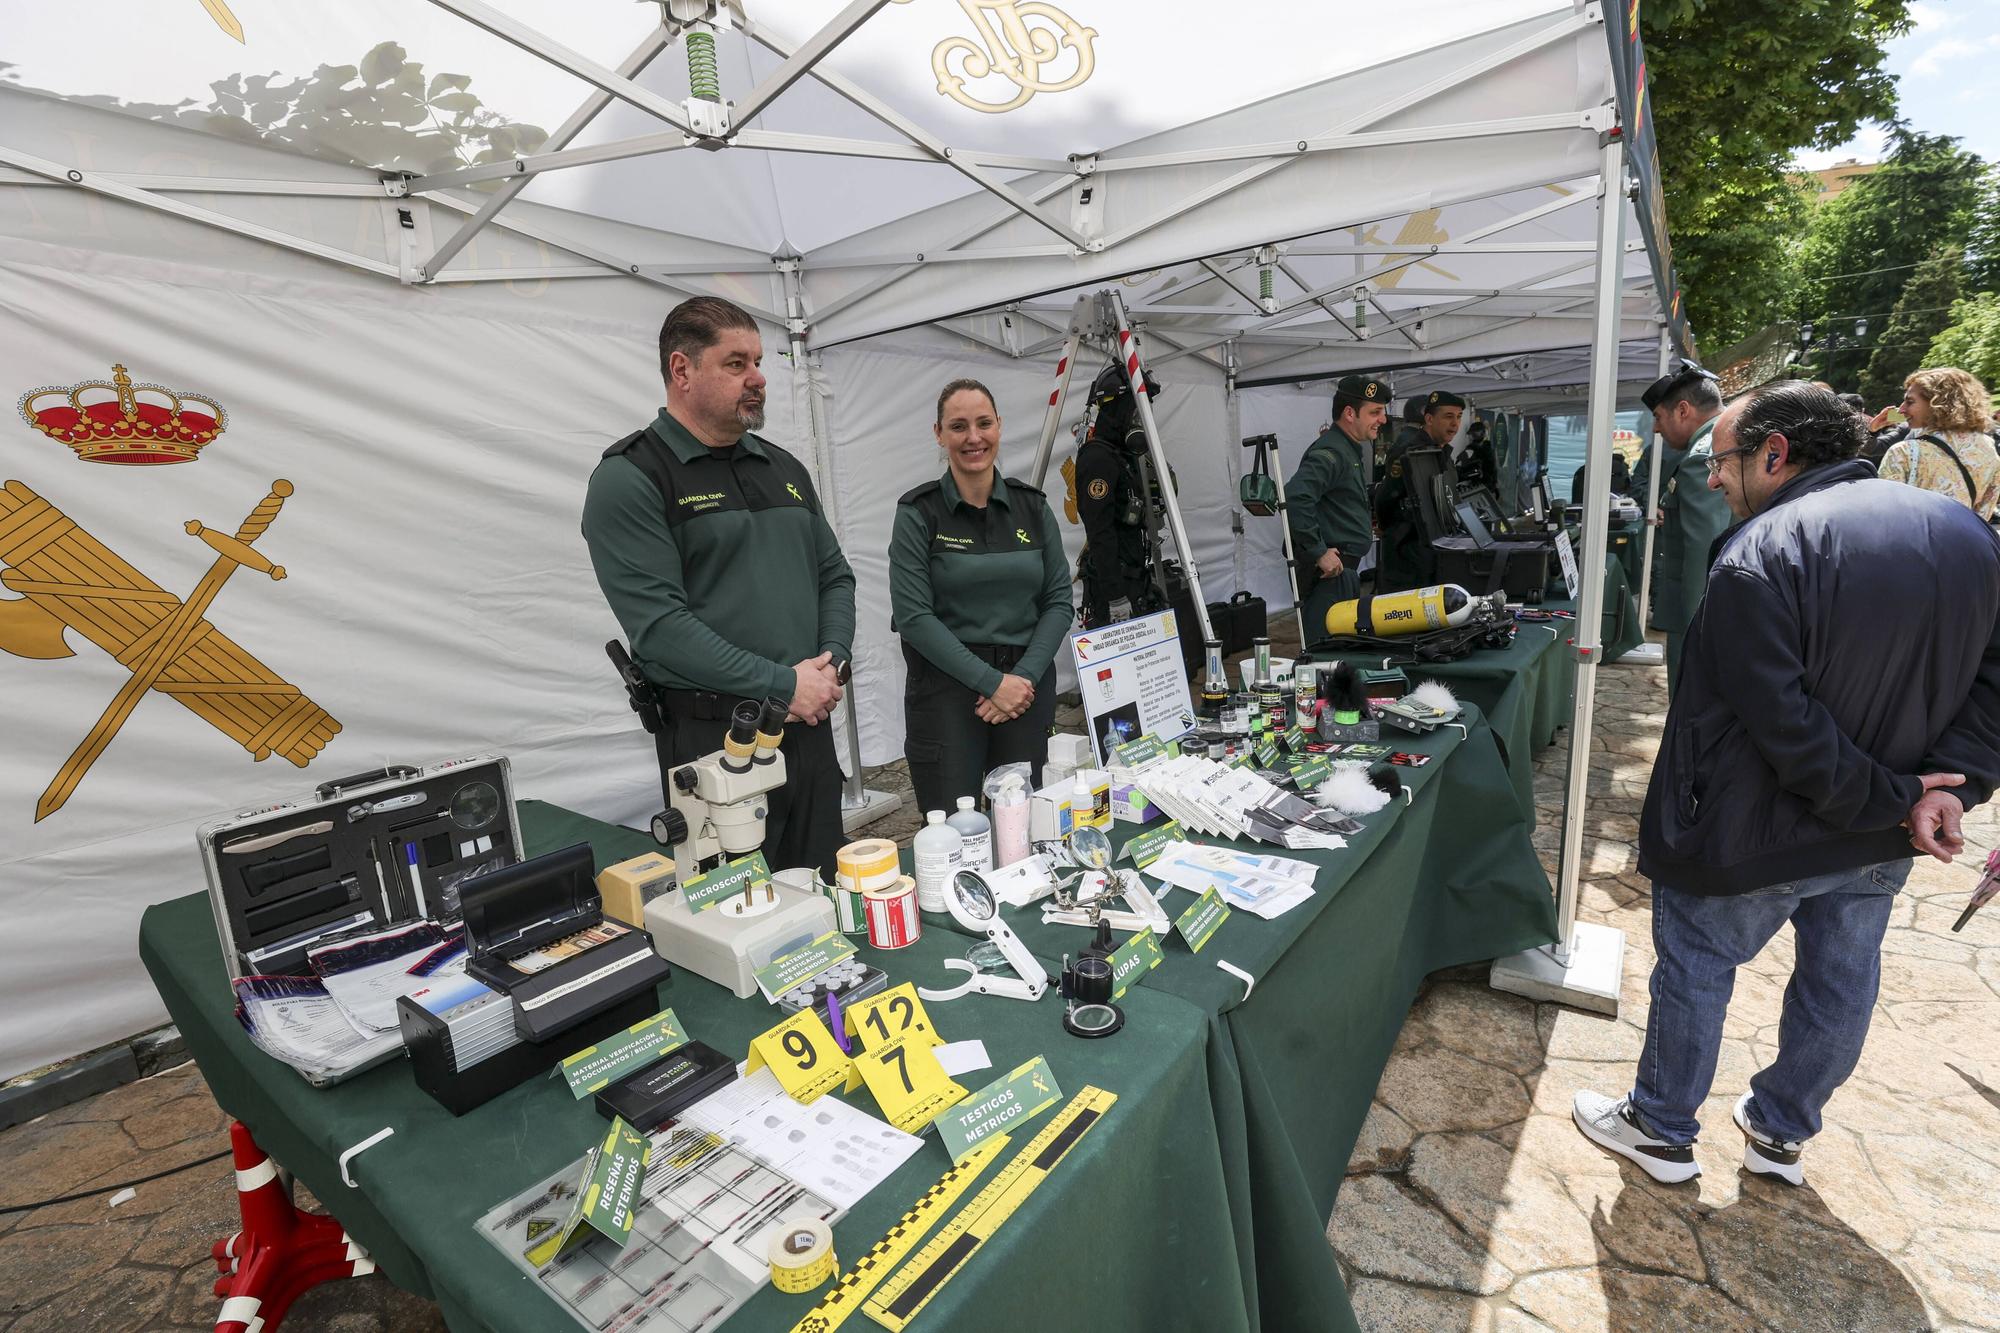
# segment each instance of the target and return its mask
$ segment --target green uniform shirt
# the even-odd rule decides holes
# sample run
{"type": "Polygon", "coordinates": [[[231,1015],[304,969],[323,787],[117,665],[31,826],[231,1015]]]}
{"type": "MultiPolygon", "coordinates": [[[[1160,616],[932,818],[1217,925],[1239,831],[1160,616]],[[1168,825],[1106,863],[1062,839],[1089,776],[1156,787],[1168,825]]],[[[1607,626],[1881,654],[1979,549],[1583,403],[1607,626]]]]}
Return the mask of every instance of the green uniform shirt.
{"type": "Polygon", "coordinates": [[[1707,463],[1711,455],[1714,418],[1697,429],[1685,452],[1663,448],[1659,505],[1665,517],[1658,533],[1650,607],[1651,626],[1673,635],[1685,634],[1705,590],[1711,545],[1734,521],[1723,494],[1707,486],[1707,463]]]}
{"type": "Polygon", "coordinates": [[[924,659],[970,689],[988,697],[999,687],[1003,673],[965,648],[966,644],[993,644],[1025,648],[1014,672],[1035,683],[1050,666],[1073,620],[1069,572],[1056,519],[1040,489],[999,475],[996,469],[990,502],[982,509],[963,500],[950,472],[905,494],[899,499],[889,551],[892,626],[924,659]]]}
{"type": "Polygon", "coordinates": [[[1330,548],[1338,549],[1345,567],[1355,568],[1374,540],[1370,507],[1362,470],[1363,451],[1366,447],[1335,424],[1308,448],[1286,487],[1287,510],[1291,523],[1295,559],[1310,567],[1330,548]]]}
{"type": "Polygon", "coordinates": [[[581,524],[600,586],[629,641],[631,653],[651,681],[670,688],[710,690],[741,697],[791,697],[796,686],[793,664],[830,651],[836,661],[849,660],[855,624],[854,577],[836,542],[805,467],[787,452],[747,432],[729,449],[711,450],[663,410],[646,430],[609,450],[590,477],[581,524]],[[675,494],[668,496],[635,458],[648,456],[668,471],[675,494]]]}

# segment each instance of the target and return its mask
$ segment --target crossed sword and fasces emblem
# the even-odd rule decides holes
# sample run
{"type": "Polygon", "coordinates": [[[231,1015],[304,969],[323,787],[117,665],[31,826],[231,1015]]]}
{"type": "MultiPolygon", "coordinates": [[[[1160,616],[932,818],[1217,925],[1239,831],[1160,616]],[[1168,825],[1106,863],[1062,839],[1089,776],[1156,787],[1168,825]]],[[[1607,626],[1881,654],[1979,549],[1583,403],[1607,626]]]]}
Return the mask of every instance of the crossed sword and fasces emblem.
{"type": "Polygon", "coordinates": [[[275,752],[304,767],[341,726],[298,690],[223,636],[204,617],[231,574],[244,566],[281,581],[286,571],[251,545],[269,528],[294,487],[280,479],[231,536],[190,519],[184,530],[216,551],[217,558],[187,598],[178,599],[153,583],[25,485],[10,481],[0,494],[0,581],[21,599],[0,602],[0,649],[18,656],[50,659],[72,656],[63,631],[74,627],[126,666],[132,673],[40,797],[36,809],[37,822],[62,807],[149,690],[165,692],[238,741],[259,761],[275,752]]]}

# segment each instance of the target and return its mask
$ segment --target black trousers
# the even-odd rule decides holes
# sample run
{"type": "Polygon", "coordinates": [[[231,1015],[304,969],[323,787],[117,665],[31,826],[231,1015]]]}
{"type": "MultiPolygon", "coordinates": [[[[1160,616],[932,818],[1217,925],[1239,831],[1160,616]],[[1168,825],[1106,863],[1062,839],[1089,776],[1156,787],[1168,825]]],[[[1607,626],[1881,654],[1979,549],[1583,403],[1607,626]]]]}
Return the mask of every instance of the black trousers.
{"type": "MultiPolygon", "coordinates": [[[[847,841],[842,822],[842,774],[833,738],[834,721],[830,718],[814,726],[795,721],[786,726],[781,748],[787,768],[787,784],[770,794],[763,852],[772,870],[812,865],[830,881],[834,876],[837,849],[847,841]]],[[[667,715],[665,727],[654,736],[661,765],[663,801],[671,805],[671,769],[721,748],[736,698],[699,691],[661,690],[667,715]]]]}
{"type": "MultiPolygon", "coordinates": [[[[906,726],[905,752],[919,811],[954,810],[958,796],[979,797],[985,773],[1006,763],[1029,762],[1033,784],[1039,787],[1055,705],[1055,671],[1052,664],[1034,684],[1035,698],[1025,714],[997,726],[981,720],[974,711],[979,695],[935,667],[906,644],[903,649],[907,671],[904,709],[906,726]]],[[[967,644],[968,649],[1006,674],[1013,672],[1022,651],[1019,647],[967,644]]]]}

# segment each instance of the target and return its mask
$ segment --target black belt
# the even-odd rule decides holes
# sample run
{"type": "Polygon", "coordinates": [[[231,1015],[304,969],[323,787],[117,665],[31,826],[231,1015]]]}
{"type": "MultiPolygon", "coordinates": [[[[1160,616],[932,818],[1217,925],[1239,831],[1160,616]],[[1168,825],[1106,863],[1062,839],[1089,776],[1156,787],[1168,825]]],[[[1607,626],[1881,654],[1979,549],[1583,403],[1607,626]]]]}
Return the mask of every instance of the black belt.
{"type": "Polygon", "coordinates": [[[748,697],[714,691],[656,686],[656,691],[665,712],[671,717],[707,721],[728,721],[737,703],[748,697]]]}

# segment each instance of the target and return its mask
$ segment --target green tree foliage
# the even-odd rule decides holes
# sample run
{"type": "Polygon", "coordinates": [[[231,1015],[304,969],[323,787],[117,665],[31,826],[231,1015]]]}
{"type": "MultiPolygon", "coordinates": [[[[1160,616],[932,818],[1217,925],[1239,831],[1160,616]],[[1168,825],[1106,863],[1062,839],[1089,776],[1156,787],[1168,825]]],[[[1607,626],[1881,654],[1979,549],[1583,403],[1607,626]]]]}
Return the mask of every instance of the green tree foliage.
{"type": "MultiPolygon", "coordinates": [[[[1845,345],[1812,358],[1820,377],[1845,390],[1861,379],[1878,338],[1872,330],[1886,328],[1904,290],[1926,259],[1948,248],[1965,247],[1984,182],[1984,163],[1949,136],[1923,134],[1898,124],[1891,129],[1892,150],[1880,168],[1816,209],[1799,252],[1805,295],[1802,314],[1820,330],[1843,327],[1855,316],[1868,317],[1872,331],[1866,345],[1845,345]]],[[[1908,349],[1906,369],[1915,369],[1922,346],[1908,349]]]]}
{"type": "Polygon", "coordinates": [[[1690,316],[1704,346],[1726,346],[1772,320],[1791,298],[1793,274],[1788,253],[1802,223],[1802,204],[1785,182],[1793,155],[1802,148],[1832,148],[1850,140],[1863,122],[1891,119],[1896,108],[1894,79],[1884,70],[1884,42],[1909,30],[1908,0],[1799,0],[1748,5],[1731,0],[1647,0],[1642,9],[1651,112],[1655,117],[1668,220],[1690,316]]]}
{"type": "Polygon", "coordinates": [[[1894,311],[1873,348],[1858,387],[1864,401],[1878,408],[1899,399],[1904,378],[1922,365],[1935,337],[1952,323],[1954,305],[1959,299],[1963,252],[1956,246],[1945,246],[1919,265],[1903,288],[1894,311]]]}
{"type": "Polygon", "coordinates": [[[1974,375],[1990,388],[2000,387],[2000,292],[1988,291],[1957,303],[1952,313],[1952,322],[1932,342],[1922,362],[1923,367],[1955,366],[1974,375]]]}
{"type": "Polygon", "coordinates": [[[1984,193],[1977,206],[1968,244],[1967,268],[1965,279],[1967,290],[1975,292],[2000,292],[2000,167],[1989,167],[1984,193]]]}
{"type": "Polygon", "coordinates": [[[212,98],[205,106],[190,100],[174,104],[124,102],[108,95],[70,99],[251,142],[268,143],[307,155],[371,168],[420,174],[510,158],[539,148],[548,138],[543,128],[511,121],[487,107],[470,89],[471,76],[444,72],[430,74],[396,42],[382,42],[367,52],[356,65],[320,65],[310,76],[288,77],[277,74],[233,74],[211,84],[212,98]]]}

